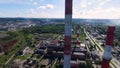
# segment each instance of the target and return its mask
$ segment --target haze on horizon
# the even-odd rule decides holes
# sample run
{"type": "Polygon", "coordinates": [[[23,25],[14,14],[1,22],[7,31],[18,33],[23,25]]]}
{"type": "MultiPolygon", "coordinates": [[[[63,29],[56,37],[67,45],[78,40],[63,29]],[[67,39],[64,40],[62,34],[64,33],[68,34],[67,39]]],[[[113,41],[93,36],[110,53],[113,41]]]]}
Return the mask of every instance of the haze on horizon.
{"type": "MultiPolygon", "coordinates": [[[[0,0],[0,17],[18,17],[35,18],[64,18],[64,13],[65,7],[64,9],[65,0],[0,0]]],[[[119,13],[120,9],[120,0],[73,0],[73,18],[85,18],[90,19],[88,18],[93,19],[120,19],[120,11],[119,13]]]]}

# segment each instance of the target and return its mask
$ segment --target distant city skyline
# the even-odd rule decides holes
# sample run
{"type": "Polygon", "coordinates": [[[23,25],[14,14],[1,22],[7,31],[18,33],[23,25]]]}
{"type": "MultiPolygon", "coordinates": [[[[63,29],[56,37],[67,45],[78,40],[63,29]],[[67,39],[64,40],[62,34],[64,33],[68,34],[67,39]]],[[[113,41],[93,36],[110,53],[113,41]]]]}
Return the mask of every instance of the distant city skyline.
{"type": "MultiPolygon", "coordinates": [[[[34,18],[64,18],[64,13],[65,7],[64,9],[65,4],[65,0],[0,0],[0,17],[17,17],[34,18]]],[[[88,18],[92,19],[90,18],[97,19],[120,19],[120,0],[73,0],[73,18],[85,18],[90,19],[88,18]]]]}

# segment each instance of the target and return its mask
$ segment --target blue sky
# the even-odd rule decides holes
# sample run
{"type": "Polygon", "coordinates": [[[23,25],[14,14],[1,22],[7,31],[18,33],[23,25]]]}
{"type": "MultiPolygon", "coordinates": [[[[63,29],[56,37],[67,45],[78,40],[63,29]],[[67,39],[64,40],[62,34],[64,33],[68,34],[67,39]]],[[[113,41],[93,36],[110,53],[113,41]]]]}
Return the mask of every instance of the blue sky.
{"type": "MultiPolygon", "coordinates": [[[[64,6],[65,0],[0,0],[0,17],[22,17],[39,18],[62,18],[66,17],[64,15],[64,10],[65,10],[64,6]]],[[[94,18],[99,19],[97,18],[102,19],[120,19],[120,0],[73,0],[73,18],[94,18]]]]}

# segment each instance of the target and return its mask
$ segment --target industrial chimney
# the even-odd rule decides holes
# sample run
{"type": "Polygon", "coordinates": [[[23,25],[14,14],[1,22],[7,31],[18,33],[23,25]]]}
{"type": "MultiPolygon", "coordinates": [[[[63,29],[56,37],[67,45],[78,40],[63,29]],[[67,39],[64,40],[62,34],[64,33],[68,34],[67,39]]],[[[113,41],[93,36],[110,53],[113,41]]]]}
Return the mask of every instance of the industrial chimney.
{"type": "Polygon", "coordinates": [[[79,41],[79,31],[80,27],[79,25],[76,29],[76,44],[77,44],[81,43],[79,41]]]}
{"type": "Polygon", "coordinates": [[[106,41],[106,45],[104,51],[102,64],[101,68],[109,68],[109,63],[112,57],[111,54],[113,41],[113,37],[115,28],[114,26],[108,26],[107,34],[106,41]]]}
{"type": "Polygon", "coordinates": [[[71,59],[71,38],[72,30],[71,32],[72,28],[72,0],[65,0],[65,36],[64,40],[65,38],[64,49],[64,68],[70,68],[71,67],[70,63],[71,59]]]}

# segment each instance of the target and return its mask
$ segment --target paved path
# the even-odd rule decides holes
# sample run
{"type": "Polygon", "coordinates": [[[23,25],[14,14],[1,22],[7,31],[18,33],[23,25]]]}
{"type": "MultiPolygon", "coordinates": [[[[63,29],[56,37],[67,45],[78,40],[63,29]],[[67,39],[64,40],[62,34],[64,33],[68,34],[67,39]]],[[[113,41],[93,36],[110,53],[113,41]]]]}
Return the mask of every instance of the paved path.
{"type": "Polygon", "coordinates": [[[13,60],[12,59],[15,55],[14,53],[8,60],[8,62],[7,60],[5,64],[6,66],[9,62],[9,61],[13,60]]]}

